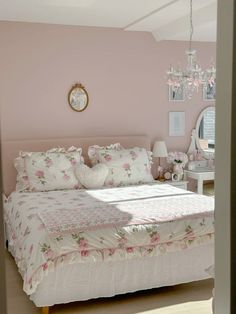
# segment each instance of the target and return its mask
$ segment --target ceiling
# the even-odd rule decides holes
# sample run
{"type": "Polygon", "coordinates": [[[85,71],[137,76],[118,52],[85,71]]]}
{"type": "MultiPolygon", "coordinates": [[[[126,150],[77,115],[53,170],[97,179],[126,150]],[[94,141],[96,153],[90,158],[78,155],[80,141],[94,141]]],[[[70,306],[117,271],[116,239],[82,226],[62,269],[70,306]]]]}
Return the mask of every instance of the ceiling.
{"type": "MultiPolygon", "coordinates": [[[[152,33],[157,41],[164,40],[188,40],[189,36],[189,0],[19,0],[0,0],[0,20],[7,21],[19,21],[71,25],[121,28],[126,31],[147,31],[152,33]]],[[[193,40],[200,41],[216,41],[217,0],[193,0],[193,15],[194,33],[193,40]]]]}

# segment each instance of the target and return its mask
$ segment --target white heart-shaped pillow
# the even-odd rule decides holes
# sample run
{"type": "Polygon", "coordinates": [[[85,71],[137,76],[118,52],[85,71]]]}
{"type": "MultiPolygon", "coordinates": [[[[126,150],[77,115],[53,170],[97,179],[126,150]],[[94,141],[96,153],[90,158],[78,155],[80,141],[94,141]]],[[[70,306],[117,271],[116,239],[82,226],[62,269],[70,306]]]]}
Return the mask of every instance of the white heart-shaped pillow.
{"type": "Polygon", "coordinates": [[[86,188],[100,188],[104,186],[104,183],[109,171],[108,167],[104,164],[98,164],[91,168],[84,164],[81,164],[77,166],[75,173],[77,178],[82,185],[86,188]]]}

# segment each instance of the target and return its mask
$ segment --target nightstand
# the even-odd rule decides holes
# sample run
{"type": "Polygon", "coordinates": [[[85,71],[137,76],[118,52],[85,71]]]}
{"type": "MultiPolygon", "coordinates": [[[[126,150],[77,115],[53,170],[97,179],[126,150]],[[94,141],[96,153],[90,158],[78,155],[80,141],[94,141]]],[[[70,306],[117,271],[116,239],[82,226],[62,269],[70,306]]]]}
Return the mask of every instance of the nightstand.
{"type": "Polygon", "coordinates": [[[182,181],[174,181],[170,180],[162,181],[156,180],[158,183],[163,184],[169,184],[178,188],[180,188],[184,190],[187,190],[187,187],[188,181],[180,180],[182,181]]]}
{"type": "Polygon", "coordinates": [[[197,180],[197,193],[199,194],[203,194],[203,184],[204,180],[214,180],[215,174],[214,175],[214,170],[206,167],[196,167],[196,169],[192,170],[184,170],[184,177],[185,179],[189,178],[197,180]]]}

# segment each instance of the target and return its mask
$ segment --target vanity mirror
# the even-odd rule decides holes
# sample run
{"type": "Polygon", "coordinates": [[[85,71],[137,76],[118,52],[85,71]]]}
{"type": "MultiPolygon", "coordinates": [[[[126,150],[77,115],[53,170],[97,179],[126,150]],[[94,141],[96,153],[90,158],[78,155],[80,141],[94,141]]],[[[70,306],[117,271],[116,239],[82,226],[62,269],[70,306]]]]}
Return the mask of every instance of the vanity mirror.
{"type": "Polygon", "coordinates": [[[213,106],[209,106],[202,111],[198,117],[195,129],[193,129],[191,139],[191,143],[188,152],[189,154],[196,150],[202,151],[203,156],[207,159],[214,159],[215,145],[215,107],[213,106]]]}

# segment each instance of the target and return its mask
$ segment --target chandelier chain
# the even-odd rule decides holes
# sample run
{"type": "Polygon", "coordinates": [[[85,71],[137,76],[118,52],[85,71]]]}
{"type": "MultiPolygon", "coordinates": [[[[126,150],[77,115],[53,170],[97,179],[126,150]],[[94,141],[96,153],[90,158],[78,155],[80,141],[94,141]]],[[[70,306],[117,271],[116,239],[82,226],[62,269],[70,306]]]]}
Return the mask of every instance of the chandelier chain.
{"type": "Polygon", "coordinates": [[[192,0],[190,0],[190,33],[189,48],[190,52],[192,49],[192,44],[193,30],[194,32],[193,27],[193,22],[192,11],[193,9],[192,0]]]}

